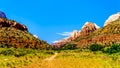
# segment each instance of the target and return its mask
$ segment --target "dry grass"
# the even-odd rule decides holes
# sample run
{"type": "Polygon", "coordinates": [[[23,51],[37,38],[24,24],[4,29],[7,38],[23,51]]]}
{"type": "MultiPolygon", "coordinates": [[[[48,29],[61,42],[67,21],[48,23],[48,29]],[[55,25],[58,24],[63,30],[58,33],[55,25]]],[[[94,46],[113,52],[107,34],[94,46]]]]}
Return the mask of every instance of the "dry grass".
{"type": "Polygon", "coordinates": [[[44,59],[52,57],[56,54],[52,55],[49,55],[48,53],[48,55],[44,53],[40,53],[39,55],[34,55],[34,57],[31,53],[31,55],[28,55],[21,57],[18,58],[16,57],[1,56],[0,59],[1,62],[0,63],[4,63],[1,67],[0,65],[0,68],[8,68],[6,67],[14,68],[12,67],[17,68],[120,68],[120,55],[119,53],[110,55],[105,54],[101,52],[97,52],[83,51],[79,51],[79,52],[68,50],[70,51],[63,51],[59,53],[57,53],[55,57],[51,60],[46,60],[44,59]],[[10,64],[10,65],[8,64],[9,62],[10,64]],[[7,58],[9,59],[6,59],[7,58]],[[5,64],[5,67],[4,65],[5,64]]]}
{"type": "Polygon", "coordinates": [[[120,68],[120,60],[119,59],[115,60],[110,56],[103,54],[95,54],[91,52],[83,52],[79,53],[59,53],[59,55],[54,59],[50,61],[46,61],[41,64],[41,68],[120,68]]]}

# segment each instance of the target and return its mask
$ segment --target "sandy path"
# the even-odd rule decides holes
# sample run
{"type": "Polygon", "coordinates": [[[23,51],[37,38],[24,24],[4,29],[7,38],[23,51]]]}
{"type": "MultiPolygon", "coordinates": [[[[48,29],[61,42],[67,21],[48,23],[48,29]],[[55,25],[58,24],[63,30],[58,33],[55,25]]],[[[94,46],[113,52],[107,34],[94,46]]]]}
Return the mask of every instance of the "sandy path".
{"type": "MultiPolygon", "coordinates": [[[[31,64],[29,66],[25,66],[21,68],[46,68],[47,65],[45,64],[50,62],[48,61],[51,61],[59,54],[57,53],[55,53],[55,54],[50,57],[49,57],[45,59],[41,62],[35,62],[31,64]]],[[[38,61],[39,61],[39,60],[38,59],[38,61]]]]}
{"type": "Polygon", "coordinates": [[[47,61],[53,60],[58,54],[59,53],[55,53],[54,55],[50,57],[45,59],[47,61]]]}

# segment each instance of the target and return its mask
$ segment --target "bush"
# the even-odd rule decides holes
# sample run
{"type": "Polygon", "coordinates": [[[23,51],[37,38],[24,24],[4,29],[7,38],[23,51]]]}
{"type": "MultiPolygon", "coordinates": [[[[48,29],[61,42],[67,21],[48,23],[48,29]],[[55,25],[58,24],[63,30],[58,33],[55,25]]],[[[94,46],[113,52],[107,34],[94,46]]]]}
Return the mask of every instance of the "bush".
{"type": "Polygon", "coordinates": [[[76,44],[67,44],[61,48],[63,49],[61,50],[70,50],[77,49],[76,45],[77,46],[76,44]]]}
{"type": "Polygon", "coordinates": [[[120,43],[119,45],[117,44],[111,44],[113,45],[109,47],[104,49],[103,52],[106,53],[112,54],[115,53],[120,52],[120,43]]]}
{"type": "Polygon", "coordinates": [[[99,51],[103,49],[103,46],[99,44],[94,44],[90,45],[89,49],[92,51],[99,51]]]}
{"type": "Polygon", "coordinates": [[[23,56],[27,54],[27,50],[23,49],[16,49],[15,51],[15,55],[13,56],[18,57],[19,57],[23,56]]]}
{"type": "Polygon", "coordinates": [[[10,55],[14,55],[15,53],[13,49],[5,49],[1,51],[0,54],[7,55],[7,56],[10,55]]]}
{"type": "Polygon", "coordinates": [[[23,49],[19,49],[11,48],[5,48],[1,50],[0,53],[2,55],[8,56],[11,55],[12,57],[12,55],[16,57],[18,57],[23,56],[27,54],[27,50],[23,49]]]}

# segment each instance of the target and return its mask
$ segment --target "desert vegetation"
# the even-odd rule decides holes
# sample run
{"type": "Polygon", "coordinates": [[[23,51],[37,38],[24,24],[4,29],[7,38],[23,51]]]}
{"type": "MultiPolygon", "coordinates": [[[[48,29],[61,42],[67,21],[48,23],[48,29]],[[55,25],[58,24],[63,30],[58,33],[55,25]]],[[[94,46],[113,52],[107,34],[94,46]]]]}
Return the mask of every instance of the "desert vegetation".
{"type": "Polygon", "coordinates": [[[0,68],[8,68],[6,67],[15,68],[21,68],[22,67],[23,68],[30,65],[30,64],[34,63],[38,62],[36,63],[41,63],[43,59],[47,58],[48,57],[49,57],[54,54],[54,51],[50,50],[45,51],[47,50],[33,49],[26,49],[22,48],[24,49],[20,48],[0,48],[0,62],[1,60],[0,64],[0,68]]]}
{"type": "Polygon", "coordinates": [[[120,66],[120,48],[119,44],[112,44],[111,46],[107,47],[103,47],[103,46],[98,44],[94,44],[90,45],[90,47],[85,49],[81,48],[76,48],[75,45],[71,44],[64,46],[63,48],[65,49],[52,49],[46,50],[27,48],[0,48],[0,68],[89,68],[119,68],[120,66]]]}

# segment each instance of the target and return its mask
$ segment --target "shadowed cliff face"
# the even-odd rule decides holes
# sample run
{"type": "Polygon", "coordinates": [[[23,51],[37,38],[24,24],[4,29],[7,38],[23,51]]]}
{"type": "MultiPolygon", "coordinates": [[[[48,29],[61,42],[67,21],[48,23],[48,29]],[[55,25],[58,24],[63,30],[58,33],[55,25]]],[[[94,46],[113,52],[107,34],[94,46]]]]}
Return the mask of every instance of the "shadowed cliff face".
{"type": "Polygon", "coordinates": [[[16,22],[17,21],[9,20],[8,20],[4,18],[0,18],[0,26],[3,27],[12,27],[23,31],[27,31],[28,33],[28,30],[26,26],[16,22]]]}
{"type": "Polygon", "coordinates": [[[29,32],[28,31],[28,30],[26,26],[19,23],[13,20],[9,20],[5,18],[7,18],[4,12],[0,11],[0,27],[13,27],[20,30],[25,31],[29,32]]]}
{"type": "Polygon", "coordinates": [[[6,16],[4,12],[0,11],[0,18],[6,18],[6,16]]]}

